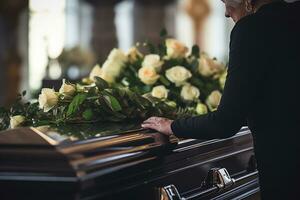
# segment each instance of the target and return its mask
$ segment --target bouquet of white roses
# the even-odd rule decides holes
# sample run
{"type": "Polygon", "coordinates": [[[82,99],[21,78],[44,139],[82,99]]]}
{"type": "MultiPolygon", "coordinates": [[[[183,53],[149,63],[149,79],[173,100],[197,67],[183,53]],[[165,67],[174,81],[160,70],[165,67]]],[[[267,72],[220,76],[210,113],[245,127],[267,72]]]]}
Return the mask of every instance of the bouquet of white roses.
{"type": "Polygon", "coordinates": [[[225,82],[226,76],[225,66],[221,63],[214,59],[209,58],[206,54],[200,52],[198,46],[193,46],[190,53],[185,45],[174,39],[168,39],[164,38],[162,43],[157,46],[147,42],[143,45],[148,48],[149,54],[142,54],[138,48],[139,46],[131,48],[126,55],[121,49],[113,49],[102,66],[96,65],[91,72],[88,78],[83,79],[82,83],[73,84],[64,81],[59,91],[49,88],[43,88],[38,99],[32,102],[24,102],[21,97],[25,95],[25,91],[20,95],[10,109],[0,108],[0,130],[22,126],[58,125],[68,123],[89,123],[99,121],[103,121],[116,122],[128,120],[142,120],[154,115],[166,117],[173,119],[188,116],[205,114],[209,111],[217,110],[221,97],[221,92],[225,82]]]}
{"type": "Polygon", "coordinates": [[[207,54],[201,53],[198,46],[193,46],[190,52],[188,48],[182,43],[174,39],[167,38],[163,33],[161,43],[156,46],[150,43],[139,44],[132,48],[126,53],[119,49],[113,49],[110,53],[107,60],[103,63],[102,67],[99,65],[95,66],[90,75],[89,79],[83,81],[88,83],[93,82],[95,76],[101,77],[112,85],[121,85],[129,88],[133,91],[146,97],[151,96],[163,100],[171,101],[179,107],[184,108],[188,108],[198,114],[203,114],[216,109],[219,104],[226,76],[226,70],[225,65],[215,59],[210,58],[207,54]],[[138,49],[142,47],[147,48],[148,52],[144,54],[138,49]]]}

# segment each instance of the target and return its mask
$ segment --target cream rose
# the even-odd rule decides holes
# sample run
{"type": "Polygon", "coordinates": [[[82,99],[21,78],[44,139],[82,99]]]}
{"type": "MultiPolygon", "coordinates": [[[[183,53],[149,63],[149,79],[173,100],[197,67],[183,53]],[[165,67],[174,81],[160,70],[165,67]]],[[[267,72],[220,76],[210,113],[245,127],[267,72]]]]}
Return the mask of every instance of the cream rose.
{"type": "Polygon", "coordinates": [[[192,76],[191,72],[184,67],[180,66],[176,66],[171,68],[167,70],[166,71],[166,77],[177,86],[183,85],[186,81],[187,80],[192,77],[192,76]]]}
{"type": "Polygon", "coordinates": [[[190,84],[185,84],[182,88],[180,94],[183,99],[187,101],[193,101],[198,99],[200,95],[200,92],[198,88],[194,86],[193,86],[190,84]]]}
{"type": "Polygon", "coordinates": [[[155,86],[152,90],[151,95],[154,97],[161,99],[166,99],[168,96],[168,91],[165,86],[161,85],[159,86],[155,86]]]}
{"type": "Polygon", "coordinates": [[[100,75],[101,78],[109,83],[114,83],[115,81],[115,75],[114,77],[111,73],[104,71],[101,73],[101,77],[100,75]]]}
{"type": "Polygon", "coordinates": [[[45,111],[43,112],[47,112],[57,105],[58,101],[58,96],[53,89],[45,88],[43,88],[40,95],[39,96],[39,100],[38,98],[39,103],[39,107],[45,111]]]}
{"type": "Polygon", "coordinates": [[[124,64],[126,61],[127,63],[127,57],[124,52],[120,49],[114,48],[110,53],[107,60],[109,60],[117,62],[124,64]]]}
{"type": "Polygon", "coordinates": [[[128,59],[130,63],[133,63],[137,61],[138,59],[143,57],[142,53],[135,47],[131,47],[133,48],[130,48],[127,54],[128,59]]]}
{"type": "Polygon", "coordinates": [[[165,42],[167,49],[167,54],[168,58],[172,58],[176,59],[177,58],[181,58],[185,57],[187,52],[188,52],[188,48],[182,43],[177,40],[173,39],[166,39],[166,44],[165,42]]]}
{"type": "Polygon", "coordinates": [[[156,83],[160,76],[157,73],[155,69],[156,68],[150,67],[141,67],[138,72],[138,75],[141,81],[147,85],[154,85],[152,84],[156,83]]]}
{"type": "Polygon", "coordinates": [[[25,117],[21,115],[17,115],[10,118],[10,128],[12,129],[18,127],[24,123],[25,121],[25,117]]]}
{"type": "Polygon", "coordinates": [[[72,97],[76,91],[76,89],[75,85],[71,84],[67,84],[65,81],[65,79],[63,79],[63,83],[59,91],[59,93],[60,93],[67,97],[72,97]]]}
{"type": "Polygon", "coordinates": [[[94,66],[94,67],[90,73],[89,78],[94,81],[94,77],[101,77],[101,73],[102,71],[100,65],[96,64],[98,65],[94,66]]]}
{"type": "Polygon", "coordinates": [[[123,51],[122,51],[119,49],[113,49],[110,53],[107,60],[104,63],[101,69],[100,77],[109,82],[110,83],[114,82],[117,77],[119,76],[123,68],[125,67],[125,63],[127,62],[127,58],[123,51]],[[110,78],[107,78],[108,77],[110,78]]]}
{"type": "Polygon", "coordinates": [[[219,106],[222,95],[218,90],[216,90],[212,92],[208,97],[206,101],[207,104],[212,111],[217,109],[218,105],[219,106]]]}
{"type": "Polygon", "coordinates": [[[202,115],[208,113],[208,110],[206,105],[201,103],[198,103],[196,107],[196,110],[197,114],[202,115]]]}
{"type": "Polygon", "coordinates": [[[151,67],[156,68],[154,69],[158,72],[160,71],[163,64],[163,61],[160,60],[160,56],[155,54],[150,54],[146,56],[145,56],[144,60],[142,64],[143,67],[151,67]]]}
{"type": "Polygon", "coordinates": [[[206,77],[208,77],[216,74],[221,72],[225,69],[225,65],[223,63],[219,62],[216,60],[209,58],[206,54],[202,53],[199,60],[198,70],[200,74],[206,77]]]}

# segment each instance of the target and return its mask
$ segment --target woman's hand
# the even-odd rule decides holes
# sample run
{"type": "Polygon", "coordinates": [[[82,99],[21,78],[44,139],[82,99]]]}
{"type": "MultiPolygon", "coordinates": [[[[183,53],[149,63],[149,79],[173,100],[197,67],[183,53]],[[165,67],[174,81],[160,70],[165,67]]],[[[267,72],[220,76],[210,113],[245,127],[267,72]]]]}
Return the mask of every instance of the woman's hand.
{"type": "Polygon", "coordinates": [[[155,130],[159,132],[168,136],[172,135],[173,133],[171,129],[171,123],[174,121],[169,119],[160,117],[152,117],[143,122],[141,126],[144,128],[154,129],[155,130]]]}

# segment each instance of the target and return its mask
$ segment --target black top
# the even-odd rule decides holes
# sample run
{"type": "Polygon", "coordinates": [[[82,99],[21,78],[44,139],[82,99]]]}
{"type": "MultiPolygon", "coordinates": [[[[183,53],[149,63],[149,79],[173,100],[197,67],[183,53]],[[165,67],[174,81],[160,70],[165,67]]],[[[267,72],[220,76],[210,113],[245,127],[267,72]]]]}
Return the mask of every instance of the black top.
{"type": "Polygon", "coordinates": [[[283,2],[277,2],[262,6],[255,14],[245,17],[237,22],[231,34],[230,55],[228,73],[223,95],[218,110],[209,114],[195,117],[177,120],[172,123],[172,130],[176,136],[186,138],[206,139],[223,138],[229,137],[236,133],[246,121],[253,134],[256,157],[258,164],[262,194],[263,199],[288,199],[287,195],[292,199],[293,195],[297,194],[300,178],[300,130],[298,126],[300,119],[299,105],[300,101],[299,94],[300,88],[300,2],[288,4],[283,2]]]}

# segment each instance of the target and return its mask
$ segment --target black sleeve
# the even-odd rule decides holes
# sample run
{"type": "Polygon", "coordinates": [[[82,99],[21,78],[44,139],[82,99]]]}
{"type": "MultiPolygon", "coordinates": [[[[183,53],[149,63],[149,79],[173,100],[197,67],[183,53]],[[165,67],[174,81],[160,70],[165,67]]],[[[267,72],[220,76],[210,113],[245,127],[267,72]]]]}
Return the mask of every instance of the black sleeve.
{"type": "Polygon", "coordinates": [[[172,130],[177,137],[185,138],[204,139],[209,139],[224,138],[232,136],[240,130],[246,120],[249,111],[254,101],[259,86],[262,82],[264,71],[260,66],[258,61],[260,60],[262,56],[259,52],[259,40],[255,24],[248,23],[248,19],[244,21],[236,24],[231,34],[231,38],[229,60],[228,74],[220,104],[217,111],[205,115],[181,119],[175,120],[171,125],[172,130]]]}

